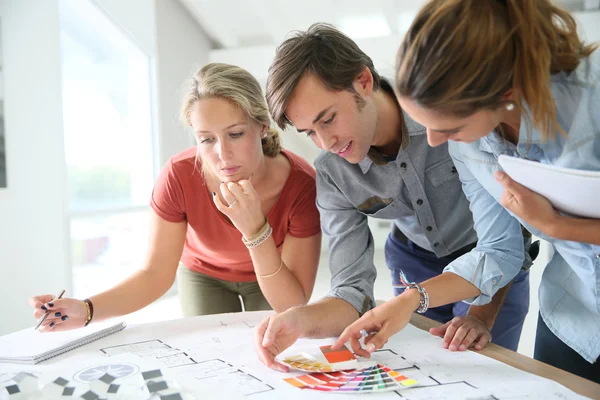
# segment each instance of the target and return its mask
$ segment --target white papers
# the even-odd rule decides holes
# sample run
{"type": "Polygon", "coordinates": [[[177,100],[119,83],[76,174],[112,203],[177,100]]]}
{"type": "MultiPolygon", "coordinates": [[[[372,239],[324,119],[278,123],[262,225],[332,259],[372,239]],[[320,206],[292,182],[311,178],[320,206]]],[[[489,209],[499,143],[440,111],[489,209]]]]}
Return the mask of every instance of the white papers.
{"type": "Polygon", "coordinates": [[[116,324],[112,322],[93,324],[85,328],[68,331],[43,333],[31,328],[0,337],[0,362],[19,363],[37,363],[56,356],[121,330],[127,325],[123,322],[116,324]]]}
{"type": "MultiPolygon", "coordinates": [[[[112,335],[45,364],[36,366],[35,373],[41,371],[51,379],[61,373],[71,380],[77,382],[88,376],[107,372],[107,365],[132,363],[140,368],[157,367],[187,392],[199,399],[212,399],[249,398],[256,400],[287,399],[329,399],[341,397],[334,394],[297,389],[283,379],[307,373],[298,371],[283,373],[266,368],[257,358],[252,344],[253,326],[271,313],[255,312],[190,318],[153,324],[132,326],[118,335],[112,335]],[[134,353],[144,361],[128,361],[123,358],[134,353]]],[[[521,398],[550,400],[555,399],[583,399],[579,395],[552,381],[522,371],[474,352],[451,352],[442,348],[441,339],[408,325],[404,330],[392,337],[383,350],[374,353],[372,359],[418,381],[418,386],[406,388],[399,392],[360,395],[382,399],[396,399],[400,397],[412,399],[506,399],[521,398]]],[[[334,343],[333,339],[302,339],[285,353],[294,354],[334,343]]],[[[129,381],[131,368],[122,367],[123,383],[129,381]]],[[[0,364],[0,376],[8,366],[0,364]]],[[[34,367],[23,367],[24,371],[34,367]]]]}
{"type": "Polygon", "coordinates": [[[548,199],[556,209],[571,215],[592,218],[600,218],[600,172],[571,169],[531,161],[505,155],[501,155],[498,159],[499,163],[506,173],[515,181],[548,199]]]}

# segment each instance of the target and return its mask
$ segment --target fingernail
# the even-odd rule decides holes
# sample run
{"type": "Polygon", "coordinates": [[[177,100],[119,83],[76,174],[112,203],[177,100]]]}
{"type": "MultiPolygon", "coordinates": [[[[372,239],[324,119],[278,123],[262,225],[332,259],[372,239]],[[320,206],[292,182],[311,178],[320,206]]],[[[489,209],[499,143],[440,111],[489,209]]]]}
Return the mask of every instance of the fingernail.
{"type": "Polygon", "coordinates": [[[504,172],[500,171],[499,171],[497,172],[496,173],[496,178],[500,180],[504,179],[505,177],[506,176],[504,172]]]}
{"type": "Polygon", "coordinates": [[[55,325],[55,323],[53,322],[49,324],[50,327],[54,327],[55,325]]]}
{"type": "Polygon", "coordinates": [[[55,317],[61,317],[62,313],[61,315],[61,312],[56,312],[55,315],[55,317]]]}
{"type": "Polygon", "coordinates": [[[43,304],[40,308],[45,311],[47,311],[47,307],[44,305],[43,304]]]}
{"type": "Polygon", "coordinates": [[[50,307],[53,307],[54,306],[53,302],[50,302],[46,304],[50,307]]]}
{"type": "Polygon", "coordinates": [[[461,351],[463,351],[467,348],[466,347],[465,345],[461,345],[460,348],[461,351]]]}
{"type": "Polygon", "coordinates": [[[456,346],[455,345],[451,345],[450,348],[451,351],[456,351],[456,346]]]}
{"type": "Polygon", "coordinates": [[[61,317],[61,320],[64,321],[68,320],[68,316],[66,315],[65,315],[61,317]]]}
{"type": "Polygon", "coordinates": [[[375,352],[375,345],[371,343],[369,343],[366,347],[366,351],[369,351],[367,352],[372,353],[374,350],[375,352]]]}

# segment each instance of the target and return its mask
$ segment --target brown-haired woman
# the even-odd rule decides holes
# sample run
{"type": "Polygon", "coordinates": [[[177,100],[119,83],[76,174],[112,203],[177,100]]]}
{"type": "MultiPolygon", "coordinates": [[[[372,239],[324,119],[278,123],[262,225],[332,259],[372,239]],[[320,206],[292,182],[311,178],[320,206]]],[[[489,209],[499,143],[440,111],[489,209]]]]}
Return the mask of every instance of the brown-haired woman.
{"type": "Polygon", "coordinates": [[[130,313],[146,306],[166,292],[171,287],[177,273],[181,305],[185,316],[242,311],[273,309],[279,312],[296,305],[308,303],[313,289],[320,252],[321,237],[319,215],[315,202],[316,192],[314,169],[302,158],[281,148],[278,132],[270,127],[270,118],[260,85],[250,73],[236,66],[212,63],[202,67],[190,80],[182,103],[181,118],[193,128],[197,145],[171,158],[164,167],[155,185],[151,200],[150,247],[143,267],[129,278],[110,289],[83,301],[70,298],[54,300],[50,294],[30,298],[36,319],[49,309],[51,314],[41,327],[41,331],[58,331],[83,327],[90,322],[130,313]]]}
{"type": "Polygon", "coordinates": [[[600,221],[569,216],[560,213],[543,197],[519,185],[499,170],[498,156],[503,154],[576,169],[600,171],[600,54],[595,45],[586,45],[579,39],[573,16],[546,0],[432,0],[418,14],[401,45],[398,55],[396,91],[401,106],[413,119],[426,127],[429,143],[433,146],[450,141],[450,151],[471,205],[479,241],[474,250],[449,265],[444,274],[405,291],[403,301],[383,305],[348,328],[337,344],[355,336],[362,329],[382,329],[371,341],[373,349],[381,346],[389,336],[405,326],[413,310],[427,306],[436,306],[465,299],[476,304],[491,296],[518,273],[517,264],[504,262],[521,254],[523,245],[519,233],[519,221],[534,234],[550,241],[555,251],[544,272],[539,293],[540,306],[534,358],[600,383],[600,221]]]}

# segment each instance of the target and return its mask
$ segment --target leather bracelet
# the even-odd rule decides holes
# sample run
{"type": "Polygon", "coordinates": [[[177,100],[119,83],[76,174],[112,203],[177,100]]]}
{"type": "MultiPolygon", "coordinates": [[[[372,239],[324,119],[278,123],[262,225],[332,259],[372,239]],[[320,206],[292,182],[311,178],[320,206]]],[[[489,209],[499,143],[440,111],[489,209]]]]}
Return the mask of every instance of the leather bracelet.
{"type": "Polygon", "coordinates": [[[86,306],[87,312],[86,318],[84,326],[85,327],[90,323],[93,317],[94,312],[93,303],[87,298],[83,300],[86,306]]]}

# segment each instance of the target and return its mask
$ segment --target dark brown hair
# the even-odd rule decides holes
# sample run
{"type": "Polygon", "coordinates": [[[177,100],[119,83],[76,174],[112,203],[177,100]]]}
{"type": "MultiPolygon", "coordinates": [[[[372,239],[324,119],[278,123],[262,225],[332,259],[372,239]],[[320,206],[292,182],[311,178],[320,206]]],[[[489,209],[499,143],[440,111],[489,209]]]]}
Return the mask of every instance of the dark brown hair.
{"type": "Polygon", "coordinates": [[[555,6],[548,0],[430,0],[418,14],[400,46],[397,57],[396,86],[399,95],[409,97],[418,104],[424,107],[461,116],[468,116],[483,108],[493,109],[508,104],[502,97],[514,87],[517,97],[516,104],[526,115],[544,138],[553,137],[556,131],[563,133],[557,122],[550,85],[550,75],[563,71],[572,72],[579,64],[581,59],[591,54],[598,45],[584,45],[577,33],[576,22],[568,12],[555,6]]]}
{"type": "Polygon", "coordinates": [[[270,67],[266,90],[266,97],[273,120],[283,130],[289,123],[285,115],[289,98],[300,80],[305,73],[314,74],[328,89],[337,91],[346,90],[353,92],[357,96],[356,100],[359,108],[363,99],[354,91],[353,83],[367,66],[373,76],[374,90],[378,90],[380,83],[380,78],[370,57],[365,54],[354,41],[331,25],[323,23],[317,23],[310,26],[307,31],[297,31],[277,48],[274,62],[270,67]]]}

